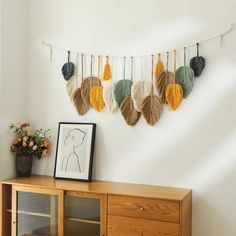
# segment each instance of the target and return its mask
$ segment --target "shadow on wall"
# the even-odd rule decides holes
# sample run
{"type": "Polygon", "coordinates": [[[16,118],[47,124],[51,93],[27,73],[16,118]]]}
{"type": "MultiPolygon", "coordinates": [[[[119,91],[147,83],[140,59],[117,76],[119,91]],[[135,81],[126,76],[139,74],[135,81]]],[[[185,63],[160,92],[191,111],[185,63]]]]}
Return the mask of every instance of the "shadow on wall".
{"type": "MultiPolygon", "coordinates": [[[[152,173],[155,173],[157,166],[159,174],[168,184],[175,185],[186,182],[186,179],[191,177],[192,172],[203,165],[210,156],[212,151],[217,150],[227,137],[234,133],[236,129],[236,111],[234,111],[236,96],[236,88],[234,88],[225,96],[222,99],[214,110],[213,109],[207,118],[206,116],[201,123],[188,133],[188,135],[180,141],[176,139],[176,145],[159,159],[153,156],[153,163],[148,170],[143,176],[148,176],[152,173]],[[172,176],[176,176],[175,180],[172,176]]],[[[140,171],[140,169],[135,171],[140,171]]]]}
{"type": "MultiPolygon", "coordinates": [[[[195,192],[194,191],[193,217],[193,236],[213,236],[236,235],[235,219],[234,215],[236,211],[235,198],[236,200],[236,193],[232,189],[235,185],[235,181],[236,165],[230,171],[217,182],[213,185],[207,187],[207,193],[195,192]]],[[[220,175],[221,173],[217,173],[220,175]]]]}

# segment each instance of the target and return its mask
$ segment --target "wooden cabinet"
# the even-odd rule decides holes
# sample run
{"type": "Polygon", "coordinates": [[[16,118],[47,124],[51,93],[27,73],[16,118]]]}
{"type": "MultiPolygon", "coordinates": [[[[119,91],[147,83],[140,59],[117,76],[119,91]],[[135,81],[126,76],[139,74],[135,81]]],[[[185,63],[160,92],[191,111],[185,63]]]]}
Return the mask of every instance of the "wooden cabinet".
{"type": "Polygon", "coordinates": [[[11,180],[2,182],[1,187],[1,236],[24,236],[28,235],[47,236],[141,236],[191,236],[191,215],[192,195],[191,190],[185,189],[153,186],[96,181],[89,183],[73,181],[57,180],[51,177],[41,176],[35,176],[28,178],[18,178],[11,180]]]}

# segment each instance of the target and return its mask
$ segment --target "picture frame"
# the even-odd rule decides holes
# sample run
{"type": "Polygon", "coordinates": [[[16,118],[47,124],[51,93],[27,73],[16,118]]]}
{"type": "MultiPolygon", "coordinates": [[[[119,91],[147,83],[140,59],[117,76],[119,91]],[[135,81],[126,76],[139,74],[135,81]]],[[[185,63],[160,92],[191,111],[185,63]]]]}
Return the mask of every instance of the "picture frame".
{"type": "Polygon", "coordinates": [[[96,130],[96,123],[83,123],[63,122],[59,122],[58,131],[56,153],[54,171],[54,178],[59,179],[64,179],[77,180],[82,181],[91,182],[92,177],[92,173],[94,150],[96,130]]]}

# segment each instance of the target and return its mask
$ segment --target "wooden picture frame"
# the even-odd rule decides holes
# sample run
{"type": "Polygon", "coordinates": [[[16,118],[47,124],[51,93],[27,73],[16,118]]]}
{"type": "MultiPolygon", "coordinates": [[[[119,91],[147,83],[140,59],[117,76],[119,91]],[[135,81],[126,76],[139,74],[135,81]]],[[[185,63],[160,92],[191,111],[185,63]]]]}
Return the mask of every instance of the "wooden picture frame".
{"type": "Polygon", "coordinates": [[[96,123],[79,123],[63,122],[59,122],[57,142],[55,163],[54,172],[54,178],[63,179],[78,180],[83,181],[90,182],[92,178],[92,171],[95,141],[96,127],[96,123]]]}

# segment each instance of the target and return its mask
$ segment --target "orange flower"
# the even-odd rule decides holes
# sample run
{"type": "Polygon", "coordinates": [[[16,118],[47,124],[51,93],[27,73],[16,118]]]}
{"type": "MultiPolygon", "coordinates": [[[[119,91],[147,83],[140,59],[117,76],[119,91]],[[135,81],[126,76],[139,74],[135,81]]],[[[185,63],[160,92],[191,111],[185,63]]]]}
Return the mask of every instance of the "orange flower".
{"type": "Polygon", "coordinates": [[[13,142],[13,145],[17,144],[19,142],[18,139],[19,138],[15,138],[13,142]]]}
{"type": "Polygon", "coordinates": [[[49,148],[49,144],[50,144],[48,139],[45,139],[43,143],[43,146],[47,148],[48,146],[49,148]]]}
{"type": "Polygon", "coordinates": [[[42,153],[42,157],[47,157],[48,155],[48,149],[44,149],[42,153]]]}

